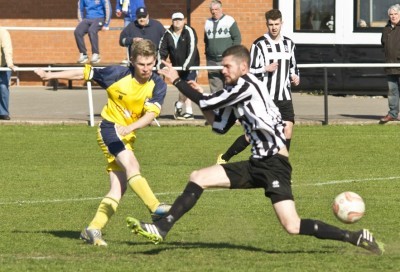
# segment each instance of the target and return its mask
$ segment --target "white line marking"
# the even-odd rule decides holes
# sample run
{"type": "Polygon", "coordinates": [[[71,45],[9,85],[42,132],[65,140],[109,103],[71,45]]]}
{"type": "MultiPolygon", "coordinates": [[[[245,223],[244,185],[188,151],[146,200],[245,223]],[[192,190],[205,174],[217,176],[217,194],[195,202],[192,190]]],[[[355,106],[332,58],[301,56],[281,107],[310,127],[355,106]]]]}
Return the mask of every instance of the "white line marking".
{"type": "MultiPolygon", "coordinates": [[[[104,197],[89,197],[87,198],[83,198],[61,199],[37,200],[25,200],[9,202],[0,202],[0,205],[13,205],[34,204],[57,203],[70,202],[79,202],[86,201],[99,200],[104,197]]],[[[318,186],[333,185],[337,184],[362,182],[375,181],[396,180],[400,180],[400,176],[395,176],[393,177],[370,178],[362,179],[338,180],[329,181],[316,183],[300,184],[295,183],[291,186],[301,187],[302,186],[318,186]]],[[[155,195],[177,195],[182,192],[165,192],[163,193],[155,193],[155,195]]],[[[216,189],[212,190],[207,190],[204,192],[215,192],[228,190],[230,189],[216,189]]]]}
{"type": "MultiPolygon", "coordinates": [[[[308,184],[301,184],[298,186],[315,186],[332,185],[337,184],[361,182],[376,181],[393,180],[400,179],[400,176],[395,177],[375,178],[358,179],[344,180],[337,180],[324,182],[308,184]]],[[[296,185],[295,183],[294,185],[296,185]]]]}

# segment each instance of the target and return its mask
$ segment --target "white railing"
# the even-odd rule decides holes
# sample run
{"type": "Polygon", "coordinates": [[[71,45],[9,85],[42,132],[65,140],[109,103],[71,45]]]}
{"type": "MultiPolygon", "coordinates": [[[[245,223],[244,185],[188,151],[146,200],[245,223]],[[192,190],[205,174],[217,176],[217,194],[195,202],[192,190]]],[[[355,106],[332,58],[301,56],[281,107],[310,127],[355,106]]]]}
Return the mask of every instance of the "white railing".
{"type": "MultiPolygon", "coordinates": [[[[19,27],[3,26],[2,28],[9,30],[18,31],[73,31],[77,28],[75,27],[19,27]]],[[[109,30],[121,30],[124,28],[122,27],[109,27],[109,30]]]]}
{"type": "MultiPolygon", "coordinates": [[[[324,113],[325,119],[323,123],[324,125],[328,125],[328,79],[327,72],[328,68],[365,68],[374,67],[378,68],[393,67],[400,67],[400,63],[395,63],[391,64],[385,63],[327,63],[323,64],[317,63],[319,64],[298,64],[298,69],[319,68],[324,69],[324,113]]],[[[60,71],[76,69],[82,69],[82,67],[18,67],[14,70],[19,71],[34,71],[37,69],[42,69],[46,71],[60,71]]],[[[88,82],[87,86],[90,121],[90,126],[94,126],[94,119],[93,104],[92,89],[91,82],[88,82]]],[[[193,66],[188,70],[215,70],[222,69],[222,66],[193,66]]],[[[12,69],[6,68],[0,68],[0,71],[9,71],[12,69]]],[[[182,70],[182,67],[175,67],[176,70],[182,70]]],[[[102,67],[95,67],[98,68],[104,68],[102,67]]]]}

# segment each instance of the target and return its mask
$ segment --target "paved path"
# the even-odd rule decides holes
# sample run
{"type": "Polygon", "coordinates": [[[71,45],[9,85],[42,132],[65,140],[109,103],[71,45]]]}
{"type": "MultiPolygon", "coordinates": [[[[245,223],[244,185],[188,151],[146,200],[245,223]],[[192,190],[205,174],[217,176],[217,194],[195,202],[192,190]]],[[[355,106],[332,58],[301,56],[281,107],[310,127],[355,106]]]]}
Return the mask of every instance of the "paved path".
{"type": "MultiPolygon", "coordinates": [[[[10,103],[11,121],[0,121],[0,124],[11,123],[30,123],[34,124],[45,123],[75,123],[86,124],[90,122],[89,114],[88,97],[86,88],[60,89],[54,92],[51,87],[21,87],[11,86],[10,103]]],[[[387,110],[387,99],[383,97],[355,96],[340,97],[328,96],[328,120],[329,124],[376,124],[382,116],[386,114],[387,110]]],[[[297,124],[323,124],[325,119],[324,112],[324,96],[295,93],[293,98],[297,124]]],[[[196,104],[194,107],[195,121],[177,121],[173,119],[173,105],[178,96],[178,92],[174,86],[169,86],[163,109],[158,122],[162,125],[174,125],[185,124],[204,125],[204,120],[196,104]]],[[[107,99],[106,92],[98,87],[93,87],[93,104],[96,124],[100,118],[100,112],[107,99]]]]}

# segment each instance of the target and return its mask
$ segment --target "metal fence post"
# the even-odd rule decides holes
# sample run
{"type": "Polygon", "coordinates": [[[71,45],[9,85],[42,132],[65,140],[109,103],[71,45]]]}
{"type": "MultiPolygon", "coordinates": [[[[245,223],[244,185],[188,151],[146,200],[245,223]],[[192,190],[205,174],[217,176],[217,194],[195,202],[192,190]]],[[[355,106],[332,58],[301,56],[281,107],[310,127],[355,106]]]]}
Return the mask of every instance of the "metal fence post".
{"type": "Polygon", "coordinates": [[[328,125],[328,82],[327,67],[324,67],[324,114],[325,118],[323,124],[324,125],[328,125]]]}

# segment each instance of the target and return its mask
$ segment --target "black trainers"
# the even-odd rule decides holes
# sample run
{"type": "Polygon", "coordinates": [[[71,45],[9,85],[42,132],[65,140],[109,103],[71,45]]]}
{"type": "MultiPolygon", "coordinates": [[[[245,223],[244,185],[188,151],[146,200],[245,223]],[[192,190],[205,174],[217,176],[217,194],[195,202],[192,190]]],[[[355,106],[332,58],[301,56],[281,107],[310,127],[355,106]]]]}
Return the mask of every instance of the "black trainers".
{"type": "Polygon", "coordinates": [[[357,246],[365,249],[373,253],[378,255],[382,255],[384,252],[384,244],[377,241],[373,236],[367,229],[363,229],[353,234],[355,236],[356,240],[352,243],[357,246]]]}
{"type": "Polygon", "coordinates": [[[194,115],[189,113],[185,113],[182,115],[177,117],[176,119],[181,120],[194,120],[194,115]]]}
{"type": "Polygon", "coordinates": [[[126,219],[127,223],[127,227],[130,228],[133,233],[142,236],[155,244],[158,244],[163,241],[166,235],[167,234],[158,229],[156,225],[148,223],[141,222],[137,219],[132,217],[127,217],[126,219]]]}
{"type": "Polygon", "coordinates": [[[177,104],[178,102],[179,101],[175,102],[174,109],[174,117],[177,121],[178,119],[183,117],[183,109],[181,108],[177,108],[177,104]]]}

